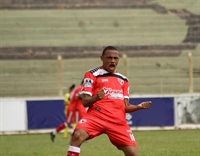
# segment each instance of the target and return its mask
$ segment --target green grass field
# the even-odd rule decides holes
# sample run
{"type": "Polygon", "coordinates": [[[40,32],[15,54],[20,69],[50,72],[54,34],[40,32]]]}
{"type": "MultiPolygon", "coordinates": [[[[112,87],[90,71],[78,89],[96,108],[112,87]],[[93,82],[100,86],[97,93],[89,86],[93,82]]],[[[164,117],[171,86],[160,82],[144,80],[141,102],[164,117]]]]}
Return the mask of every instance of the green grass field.
{"type": "MultiPolygon", "coordinates": [[[[135,131],[134,135],[136,138],[138,144],[140,156],[200,156],[200,130],[171,130],[169,131],[135,131]]],[[[3,156],[65,156],[69,145],[69,138],[65,139],[64,140],[62,132],[56,136],[55,144],[50,141],[49,134],[38,134],[20,135],[0,136],[0,155],[3,156]]],[[[120,151],[110,143],[106,135],[102,135],[98,137],[84,143],[81,148],[81,156],[123,156],[123,153],[120,151]]]]}

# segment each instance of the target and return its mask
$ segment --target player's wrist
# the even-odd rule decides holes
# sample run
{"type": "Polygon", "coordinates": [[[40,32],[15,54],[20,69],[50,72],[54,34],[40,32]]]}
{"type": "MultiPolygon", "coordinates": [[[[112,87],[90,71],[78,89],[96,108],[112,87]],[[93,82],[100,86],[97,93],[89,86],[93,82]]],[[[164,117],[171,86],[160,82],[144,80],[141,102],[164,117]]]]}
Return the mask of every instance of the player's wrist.
{"type": "Polygon", "coordinates": [[[143,109],[143,107],[142,103],[141,103],[137,105],[138,109],[143,109]]]}
{"type": "Polygon", "coordinates": [[[99,95],[96,95],[92,98],[94,98],[94,102],[95,102],[99,100],[100,100],[98,96],[99,95]]]}

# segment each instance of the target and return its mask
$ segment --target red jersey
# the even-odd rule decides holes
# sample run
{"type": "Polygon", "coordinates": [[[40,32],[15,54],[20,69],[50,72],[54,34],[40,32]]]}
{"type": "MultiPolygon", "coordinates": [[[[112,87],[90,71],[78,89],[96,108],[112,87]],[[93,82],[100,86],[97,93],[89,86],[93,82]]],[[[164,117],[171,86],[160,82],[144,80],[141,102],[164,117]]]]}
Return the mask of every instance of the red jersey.
{"type": "Polygon", "coordinates": [[[82,103],[82,99],[78,98],[78,97],[81,92],[82,86],[78,86],[76,90],[76,96],[78,99],[76,101],[76,110],[77,110],[83,113],[86,113],[86,109],[83,105],[82,103]]]}
{"type": "Polygon", "coordinates": [[[78,97],[81,91],[82,86],[78,86],[71,92],[70,97],[70,102],[69,106],[71,110],[75,111],[79,111],[79,113],[83,113],[81,115],[81,118],[85,112],[86,114],[86,109],[83,105],[82,102],[82,100],[78,97]]]}
{"type": "Polygon", "coordinates": [[[80,100],[78,96],[81,90],[81,86],[77,86],[70,94],[70,103],[68,107],[69,107],[75,111],[77,107],[77,103],[81,102],[81,98],[80,100]]]}
{"type": "Polygon", "coordinates": [[[126,122],[125,111],[125,107],[124,98],[129,98],[129,83],[127,78],[119,73],[117,73],[113,74],[108,72],[101,67],[97,67],[85,73],[84,77],[84,81],[81,94],[87,94],[91,96],[95,96],[98,90],[99,90],[103,89],[105,93],[105,97],[102,99],[96,102],[91,106],[89,108],[87,112],[87,113],[91,114],[108,121],[118,123],[126,122]]]}
{"type": "Polygon", "coordinates": [[[77,86],[76,89],[75,94],[76,98],[75,96],[76,104],[77,110],[78,108],[78,107],[82,105],[83,107],[82,100],[78,97],[81,91],[81,86],[77,86]]]}

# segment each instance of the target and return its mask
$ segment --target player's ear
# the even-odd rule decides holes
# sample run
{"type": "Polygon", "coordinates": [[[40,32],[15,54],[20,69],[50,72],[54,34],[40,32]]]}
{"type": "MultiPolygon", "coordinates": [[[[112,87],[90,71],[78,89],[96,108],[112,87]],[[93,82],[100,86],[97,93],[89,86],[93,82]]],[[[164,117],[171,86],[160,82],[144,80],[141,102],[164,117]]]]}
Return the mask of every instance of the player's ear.
{"type": "Polygon", "coordinates": [[[101,54],[100,58],[102,62],[103,60],[103,56],[101,54]]]}

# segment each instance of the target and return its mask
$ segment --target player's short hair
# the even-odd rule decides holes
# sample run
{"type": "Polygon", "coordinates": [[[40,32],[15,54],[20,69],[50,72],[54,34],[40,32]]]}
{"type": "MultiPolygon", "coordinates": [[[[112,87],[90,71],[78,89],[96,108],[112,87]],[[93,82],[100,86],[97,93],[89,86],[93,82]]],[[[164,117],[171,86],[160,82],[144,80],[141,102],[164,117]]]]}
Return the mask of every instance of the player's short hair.
{"type": "Polygon", "coordinates": [[[69,88],[69,90],[73,90],[75,88],[75,84],[72,84],[69,88]]]}
{"type": "Polygon", "coordinates": [[[102,57],[104,55],[107,50],[114,50],[118,51],[118,49],[116,47],[112,46],[108,46],[106,47],[105,47],[102,53],[102,57]]]}

